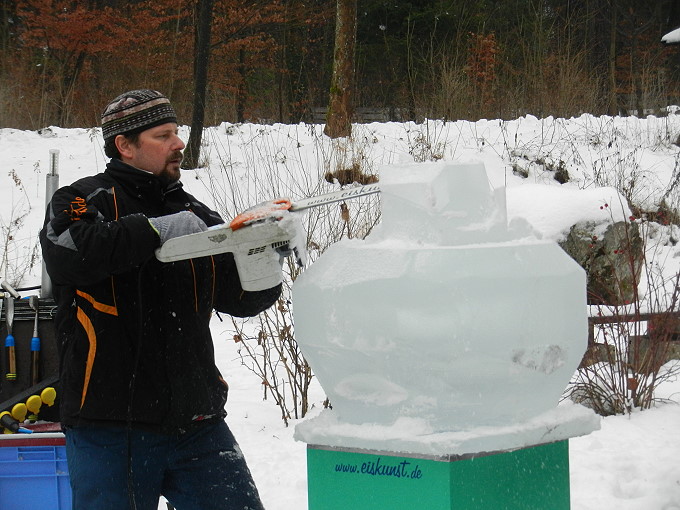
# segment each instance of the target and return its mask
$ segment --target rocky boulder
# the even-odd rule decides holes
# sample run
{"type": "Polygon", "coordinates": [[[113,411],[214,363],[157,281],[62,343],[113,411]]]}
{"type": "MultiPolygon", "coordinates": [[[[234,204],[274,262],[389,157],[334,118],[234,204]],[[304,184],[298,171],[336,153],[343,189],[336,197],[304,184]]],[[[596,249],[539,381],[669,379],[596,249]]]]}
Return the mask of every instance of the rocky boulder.
{"type": "Polygon", "coordinates": [[[565,240],[559,243],[564,250],[586,270],[588,277],[588,304],[621,305],[632,302],[635,296],[635,290],[639,284],[644,255],[643,244],[637,223],[620,221],[615,223],[601,224],[593,222],[578,223],[571,228],[565,240]]]}

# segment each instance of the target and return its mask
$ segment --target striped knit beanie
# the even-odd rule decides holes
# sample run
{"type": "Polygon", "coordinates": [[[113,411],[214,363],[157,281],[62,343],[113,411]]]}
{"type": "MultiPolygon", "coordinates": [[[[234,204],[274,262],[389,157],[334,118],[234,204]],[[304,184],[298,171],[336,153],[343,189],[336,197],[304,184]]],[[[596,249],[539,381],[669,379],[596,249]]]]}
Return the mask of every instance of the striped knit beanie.
{"type": "Polygon", "coordinates": [[[128,134],[138,132],[169,122],[177,122],[176,114],[167,97],[157,91],[146,89],[125,92],[109,103],[101,117],[103,137],[105,141],[120,134],[128,134]]]}

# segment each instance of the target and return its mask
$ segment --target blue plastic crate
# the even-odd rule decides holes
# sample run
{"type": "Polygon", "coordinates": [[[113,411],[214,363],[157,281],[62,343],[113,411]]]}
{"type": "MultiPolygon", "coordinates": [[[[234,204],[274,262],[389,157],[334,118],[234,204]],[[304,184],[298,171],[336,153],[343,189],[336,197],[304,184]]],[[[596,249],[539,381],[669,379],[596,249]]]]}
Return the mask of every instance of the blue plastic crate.
{"type": "Polygon", "coordinates": [[[65,446],[61,445],[37,445],[7,446],[3,445],[4,441],[0,441],[0,510],[24,510],[28,507],[50,510],[71,510],[71,492],[67,466],[65,446]]]}

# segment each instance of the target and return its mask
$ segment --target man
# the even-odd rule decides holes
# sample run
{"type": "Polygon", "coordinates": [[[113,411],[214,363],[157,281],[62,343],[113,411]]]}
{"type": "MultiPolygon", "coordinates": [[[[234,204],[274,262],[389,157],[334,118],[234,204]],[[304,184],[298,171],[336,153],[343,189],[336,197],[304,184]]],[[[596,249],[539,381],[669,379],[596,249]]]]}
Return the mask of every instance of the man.
{"type": "Polygon", "coordinates": [[[177,135],[176,114],[167,98],[154,90],[133,90],[114,99],[101,116],[106,155],[112,158],[103,173],[86,177],[58,190],[51,200],[40,239],[57,306],[56,325],[60,348],[60,411],[67,442],[67,456],[75,509],[156,510],[161,493],[179,510],[263,509],[242,453],[224,421],[228,387],[215,365],[209,322],[213,309],[236,316],[253,316],[271,306],[280,295],[281,285],[259,292],[243,292],[231,253],[165,264],[154,258],[154,250],[169,238],[204,230],[223,221],[220,216],[183,190],[179,177],[184,144],[177,135]]]}

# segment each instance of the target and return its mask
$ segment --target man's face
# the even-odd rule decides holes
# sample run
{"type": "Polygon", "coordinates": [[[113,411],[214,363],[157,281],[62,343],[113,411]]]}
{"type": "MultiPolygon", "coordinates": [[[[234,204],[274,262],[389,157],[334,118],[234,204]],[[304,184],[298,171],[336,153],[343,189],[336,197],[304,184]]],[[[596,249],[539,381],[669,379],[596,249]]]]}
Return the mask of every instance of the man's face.
{"type": "Polygon", "coordinates": [[[180,164],[183,157],[181,152],[185,147],[184,142],[179,138],[177,124],[172,121],[146,130],[140,133],[137,143],[131,143],[125,139],[120,149],[121,157],[124,162],[139,169],[145,170],[170,181],[176,181],[181,177],[180,164]]]}

